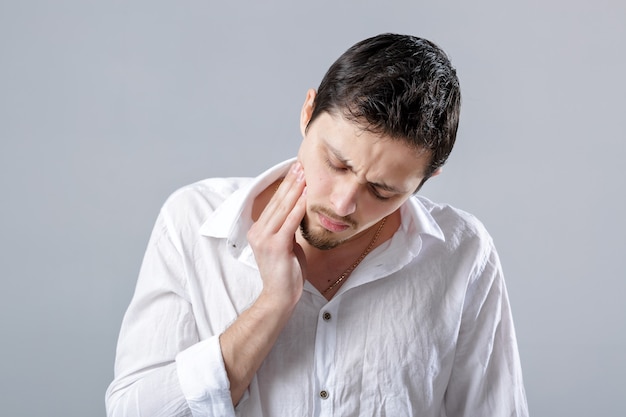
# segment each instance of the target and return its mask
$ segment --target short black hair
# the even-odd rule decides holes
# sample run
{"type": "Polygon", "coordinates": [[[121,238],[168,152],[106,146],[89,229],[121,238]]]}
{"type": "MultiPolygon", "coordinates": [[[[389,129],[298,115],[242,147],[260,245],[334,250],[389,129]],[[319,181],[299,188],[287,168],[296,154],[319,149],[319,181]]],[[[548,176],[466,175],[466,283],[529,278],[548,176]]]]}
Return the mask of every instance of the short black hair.
{"type": "Polygon", "coordinates": [[[331,66],[325,75],[317,91],[309,124],[324,112],[341,115],[370,131],[403,141],[413,148],[430,152],[431,161],[425,173],[424,181],[446,162],[455,142],[459,119],[461,94],[456,72],[444,51],[431,41],[413,36],[387,33],[372,37],[357,43],[340,56],[331,66]]]}

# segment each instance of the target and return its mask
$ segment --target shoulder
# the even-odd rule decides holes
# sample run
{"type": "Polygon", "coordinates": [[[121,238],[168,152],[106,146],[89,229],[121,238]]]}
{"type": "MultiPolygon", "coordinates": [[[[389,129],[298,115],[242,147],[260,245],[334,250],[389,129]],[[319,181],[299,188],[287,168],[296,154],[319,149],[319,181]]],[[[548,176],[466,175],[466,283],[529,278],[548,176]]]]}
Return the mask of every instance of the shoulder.
{"type": "Polygon", "coordinates": [[[176,225],[180,226],[184,224],[198,226],[203,223],[206,218],[229,197],[238,190],[251,181],[251,178],[236,177],[238,178],[211,178],[202,180],[182,187],[173,192],[166,200],[161,209],[160,215],[168,219],[168,221],[176,225]]]}
{"type": "Polygon", "coordinates": [[[227,198],[251,180],[250,178],[241,178],[208,178],[182,187],[173,192],[166,200],[164,207],[171,209],[175,209],[182,206],[187,207],[216,207],[227,198]]]}
{"type": "Polygon", "coordinates": [[[425,211],[433,220],[440,229],[443,235],[446,246],[451,250],[458,250],[467,249],[473,247],[481,251],[489,251],[493,249],[493,240],[482,222],[475,216],[468,212],[445,203],[436,203],[423,196],[414,196],[417,208],[425,211]]]}
{"type": "Polygon", "coordinates": [[[466,282],[483,289],[491,286],[494,281],[502,278],[500,260],[493,239],[481,221],[474,215],[448,204],[436,203],[422,196],[415,196],[416,200],[419,204],[431,216],[442,232],[443,240],[432,239],[431,242],[429,255],[445,266],[452,276],[460,277],[462,282],[466,282]]]}

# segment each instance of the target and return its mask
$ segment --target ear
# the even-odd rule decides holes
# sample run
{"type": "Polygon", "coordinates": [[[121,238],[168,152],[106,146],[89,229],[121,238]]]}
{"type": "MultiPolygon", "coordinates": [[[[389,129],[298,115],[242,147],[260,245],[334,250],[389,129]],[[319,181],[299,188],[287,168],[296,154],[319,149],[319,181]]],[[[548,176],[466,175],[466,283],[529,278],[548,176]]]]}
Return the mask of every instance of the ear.
{"type": "Polygon", "coordinates": [[[442,167],[437,168],[431,175],[430,178],[440,175],[442,171],[442,167]]]}
{"type": "Polygon", "coordinates": [[[306,128],[311,118],[314,106],[314,102],[316,95],[316,91],[313,89],[308,89],[305,100],[301,111],[300,120],[300,128],[303,138],[305,135],[306,128]]]}

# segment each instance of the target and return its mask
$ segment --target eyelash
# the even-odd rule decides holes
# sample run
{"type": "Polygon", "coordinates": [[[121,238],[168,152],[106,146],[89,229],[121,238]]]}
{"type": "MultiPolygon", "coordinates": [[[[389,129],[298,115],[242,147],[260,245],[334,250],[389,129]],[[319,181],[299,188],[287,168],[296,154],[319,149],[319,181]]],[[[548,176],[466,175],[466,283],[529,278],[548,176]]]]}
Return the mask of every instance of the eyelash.
{"type": "MultiPolygon", "coordinates": [[[[339,167],[335,165],[327,158],[325,160],[326,165],[333,171],[338,172],[345,172],[348,170],[347,169],[343,167],[339,167]]],[[[370,191],[373,196],[377,199],[381,201],[386,201],[390,199],[390,197],[385,197],[379,194],[375,188],[371,186],[369,186],[370,191]]]]}
{"type": "Polygon", "coordinates": [[[386,201],[390,199],[390,197],[385,197],[379,194],[374,187],[370,186],[370,190],[373,196],[377,199],[381,201],[386,201]]]}
{"type": "Polygon", "coordinates": [[[347,169],[343,167],[339,167],[335,165],[327,158],[325,160],[327,166],[332,170],[338,172],[345,172],[346,170],[347,169]]]}

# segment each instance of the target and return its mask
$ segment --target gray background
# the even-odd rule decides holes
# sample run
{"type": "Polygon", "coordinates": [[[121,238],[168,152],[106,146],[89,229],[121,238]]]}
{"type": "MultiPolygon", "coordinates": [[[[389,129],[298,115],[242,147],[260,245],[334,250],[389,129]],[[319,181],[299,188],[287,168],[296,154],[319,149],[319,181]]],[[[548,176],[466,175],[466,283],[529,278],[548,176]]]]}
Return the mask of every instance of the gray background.
{"type": "Polygon", "coordinates": [[[626,3],[617,0],[501,2],[333,1],[299,2],[284,0],[261,2],[74,0],[40,1],[0,1],[0,267],[2,283],[0,309],[0,414],[8,416],[104,416],[103,395],[112,375],[115,344],[122,316],[130,299],[145,246],[160,205],[178,187],[209,176],[255,175],[273,163],[294,155],[299,144],[298,115],[307,88],[316,87],[329,64],[350,45],[363,38],[385,31],[418,34],[437,42],[449,53],[460,75],[464,98],[458,144],[442,175],[425,186],[423,193],[436,200],[449,202],[476,214],[492,232],[502,258],[515,316],[529,402],[532,416],[624,416],[626,346],[624,193],[626,65],[626,3]]]}

